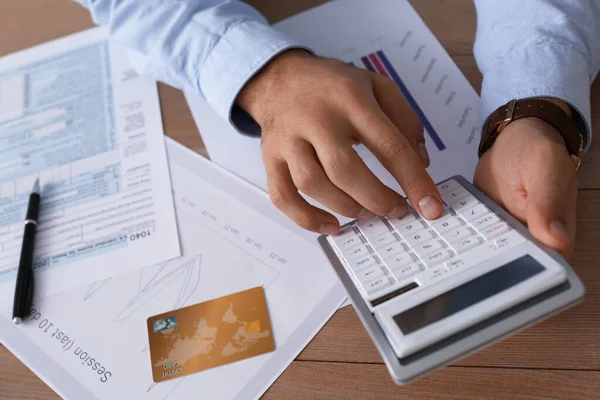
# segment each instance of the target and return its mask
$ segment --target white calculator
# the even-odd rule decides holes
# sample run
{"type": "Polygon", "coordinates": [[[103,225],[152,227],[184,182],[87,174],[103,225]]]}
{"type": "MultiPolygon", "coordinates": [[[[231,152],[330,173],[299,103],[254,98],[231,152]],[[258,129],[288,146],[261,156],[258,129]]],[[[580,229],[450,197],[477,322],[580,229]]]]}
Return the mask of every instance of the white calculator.
{"type": "Polygon", "coordinates": [[[340,234],[335,236],[320,236],[319,242],[347,291],[355,309],[381,354],[395,382],[403,384],[489,345],[576,303],[583,298],[584,288],[580,280],[561,256],[532,238],[526,228],[461,176],[455,176],[437,185],[445,205],[442,217],[434,221],[427,221],[414,211],[400,219],[377,218],[369,221],[355,221],[342,227],[340,234]]]}

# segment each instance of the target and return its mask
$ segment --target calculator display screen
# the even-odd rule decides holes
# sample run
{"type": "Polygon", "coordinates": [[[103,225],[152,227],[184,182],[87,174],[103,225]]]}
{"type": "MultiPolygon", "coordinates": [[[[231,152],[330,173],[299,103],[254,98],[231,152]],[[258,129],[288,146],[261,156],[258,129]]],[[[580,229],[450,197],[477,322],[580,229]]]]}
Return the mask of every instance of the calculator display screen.
{"type": "Polygon", "coordinates": [[[542,272],[546,269],[531,256],[526,255],[475,279],[453,289],[441,295],[394,316],[394,321],[404,334],[409,334],[438,321],[510,288],[527,279],[542,272]]]}

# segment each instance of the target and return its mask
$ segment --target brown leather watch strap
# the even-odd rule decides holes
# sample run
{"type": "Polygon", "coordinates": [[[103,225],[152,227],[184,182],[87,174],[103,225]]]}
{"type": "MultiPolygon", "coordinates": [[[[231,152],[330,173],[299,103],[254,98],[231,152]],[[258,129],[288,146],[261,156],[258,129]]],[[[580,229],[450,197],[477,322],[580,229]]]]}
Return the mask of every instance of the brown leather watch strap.
{"type": "Polygon", "coordinates": [[[568,151],[572,157],[577,159],[579,165],[583,151],[583,136],[578,132],[575,121],[564,111],[557,105],[545,100],[537,98],[523,100],[513,100],[503,106],[498,108],[489,118],[485,126],[478,153],[480,158],[491,147],[498,136],[508,124],[521,118],[537,118],[547,123],[560,133],[564,140],[568,151]]]}

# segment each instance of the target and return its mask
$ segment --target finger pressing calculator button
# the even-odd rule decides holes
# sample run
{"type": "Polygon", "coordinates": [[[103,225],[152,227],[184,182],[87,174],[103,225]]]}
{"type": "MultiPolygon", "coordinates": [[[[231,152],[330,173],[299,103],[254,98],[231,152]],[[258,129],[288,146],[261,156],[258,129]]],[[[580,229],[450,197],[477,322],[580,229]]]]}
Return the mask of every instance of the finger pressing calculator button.
{"type": "Polygon", "coordinates": [[[471,222],[476,229],[480,232],[481,232],[491,225],[498,223],[501,220],[494,214],[490,213],[482,217],[471,222]]]}
{"type": "Polygon", "coordinates": [[[359,257],[365,256],[370,254],[370,253],[366,246],[362,245],[360,245],[344,252],[344,256],[349,259],[353,259],[359,257]]]}
{"type": "Polygon", "coordinates": [[[388,258],[384,259],[383,261],[391,271],[395,270],[408,264],[415,262],[411,254],[407,252],[404,252],[388,258]]]}
{"type": "Polygon", "coordinates": [[[458,214],[462,217],[468,221],[472,221],[480,218],[486,215],[490,212],[483,204],[479,204],[474,207],[458,211],[458,214]]]}
{"type": "Polygon", "coordinates": [[[509,231],[510,229],[509,225],[505,222],[501,222],[494,225],[490,226],[482,231],[481,232],[482,236],[487,240],[489,240],[500,235],[509,231]]]}
{"type": "Polygon", "coordinates": [[[417,246],[413,247],[414,251],[422,258],[427,255],[433,253],[433,252],[443,248],[442,243],[438,240],[430,240],[430,241],[416,245],[417,246]]]}
{"type": "Polygon", "coordinates": [[[377,260],[371,255],[366,255],[361,257],[360,257],[353,260],[349,262],[350,265],[353,270],[357,270],[361,269],[377,264],[377,260]]]}
{"type": "Polygon", "coordinates": [[[372,238],[369,238],[369,242],[373,248],[380,248],[390,243],[396,242],[397,240],[393,233],[391,232],[386,232],[372,238]]]}
{"type": "Polygon", "coordinates": [[[450,217],[442,220],[432,221],[431,226],[435,229],[438,234],[443,234],[443,233],[455,228],[462,226],[461,222],[455,217],[450,217]]]}
{"type": "Polygon", "coordinates": [[[366,283],[374,280],[384,275],[384,269],[380,266],[375,265],[368,268],[363,269],[355,273],[356,276],[361,283],[366,283]]]}
{"type": "Polygon", "coordinates": [[[391,286],[392,282],[387,276],[383,276],[367,283],[363,286],[368,295],[370,295],[379,291],[387,287],[391,286]]]}
{"type": "Polygon", "coordinates": [[[445,261],[451,258],[451,253],[449,251],[445,250],[440,250],[432,254],[422,257],[422,259],[428,267],[430,267],[436,265],[445,261]]]}
{"type": "Polygon", "coordinates": [[[390,231],[389,230],[388,226],[384,223],[382,219],[378,217],[374,218],[374,219],[366,221],[358,221],[356,224],[359,229],[364,236],[368,239],[382,233],[390,231]]]}
{"type": "Polygon", "coordinates": [[[404,247],[401,243],[397,242],[393,242],[395,243],[390,243],[376,250],[379,256],[383,259],[393,256],[399,253],[402,253],[406,251],[404,247]]]}
{"type": "Polygon", "coordinates": [[[400,281],[416,274],[422,271],[420,266],[418,264],[414,263],[410,263],[410,264],[405,265],[392,271],[392,273],[397,280],[400,281]]]}

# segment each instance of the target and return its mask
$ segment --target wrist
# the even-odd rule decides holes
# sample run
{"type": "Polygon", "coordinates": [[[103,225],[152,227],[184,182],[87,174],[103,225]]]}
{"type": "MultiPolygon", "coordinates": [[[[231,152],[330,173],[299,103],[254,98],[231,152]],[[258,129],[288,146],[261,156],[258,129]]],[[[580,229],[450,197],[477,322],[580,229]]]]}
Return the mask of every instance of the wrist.
{"type": "Polygon", "coordinates": [[[236,102],[241,108],[249,114],[260,124],[268,113],[269,103],[276,102],[276,94],[278,85],[282,83],[291,74],[298,73],[297,67],[298,63],[314,57],[311,53],[302,49],[291,49],[283,52],[275,57],[268,63],[251,79],[246,84],[239,93],[237,97],[236,102]]]}
{"type": "Polygon", "coordinates": [[[532,120],[538,120],[559,133],[562,137],[565,147],[578,167],[581,160],[583,145],[583,135],[578,131],[577,126],[571,115],[570,105],[557,98],[551,98],[539,97],[519,100],[515,99],[500,107],[489,117],[484,127],[479,149],[480,158],[493,144],[496,139],[503,130],[519,119],[532,120]]]}

